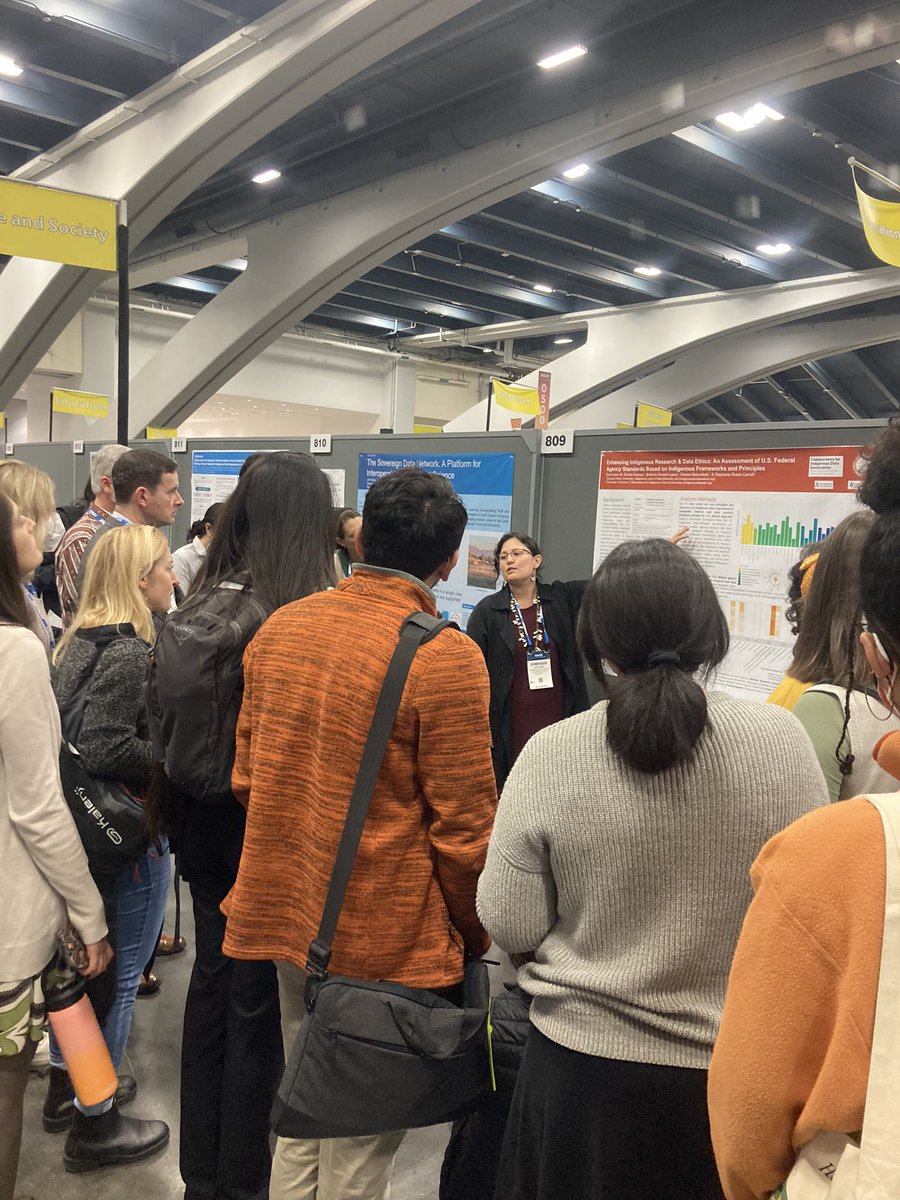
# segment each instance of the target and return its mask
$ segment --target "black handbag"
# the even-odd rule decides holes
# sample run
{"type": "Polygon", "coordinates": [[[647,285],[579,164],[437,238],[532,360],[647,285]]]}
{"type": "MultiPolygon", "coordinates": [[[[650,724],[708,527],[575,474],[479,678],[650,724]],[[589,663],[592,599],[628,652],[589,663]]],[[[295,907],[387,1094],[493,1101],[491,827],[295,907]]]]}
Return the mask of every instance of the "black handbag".
{"type": "Polygon", "coordinates": [[[76,747],[84,716],[92,674],[103,650],[118,637],[114,635],[97,640],[93,655],[72,697],[60,711],[62,734],[59,762],[62,791],[82,841],[92,875],[99,876],[116,874],[141,857],[149,845],[143,804],[122,783],[97,777],[88,771],[76,747]]]}
{"type": "Polygon", "coordinates": [[[476,960],[465,965],[460,1006],[431,990],[327,974],[333,939],[375,785],[412,661],[418,647],[450,623],[422,613],[411,614],[405,621],[379,697],[349,805],[318,932],[310,946],[306,966],[305,1013],[276,1097],[271,1126],[278,1136],[297,1139],[363,1136],[447,1122],[472,1110],[492,1087],[489,1051],[489,982],[486,964],[476,960]]]}

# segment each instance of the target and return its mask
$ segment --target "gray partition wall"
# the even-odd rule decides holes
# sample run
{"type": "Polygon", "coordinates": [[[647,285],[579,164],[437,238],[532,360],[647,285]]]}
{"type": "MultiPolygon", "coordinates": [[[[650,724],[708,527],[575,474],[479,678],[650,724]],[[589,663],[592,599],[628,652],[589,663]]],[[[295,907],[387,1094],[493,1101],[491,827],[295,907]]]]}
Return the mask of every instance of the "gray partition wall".
{"type": "MultiPolygon", "coordinates": [[[[355,508],[357,504],[359,458],[361,454],[380,452],[385,454],[414,457],[424,455],[452,456],[457,454],[510,453],[515,455],[512,509],[512,524],[528,530],[533,525],[536,502],[536,453],[539,437],[531,430],[513,433],[416,435],[337,435],[332,438],[331,453],[314,456],[323,469],[343,469],[345,473],[345,506],[355,508]]],[[[173,544],[177,546],[185,542],[190,524],[190,484],[192,451],[310,450],[310,438],[270,439],[249,437],[236,439],[188,439],[185,451],[173,455],[178,465],[182,492],[186,502],[176,521],[173,544]]]]}
{"type": "MultiPolygon", "coordinates": [[[[378,452],[404,456],[505,452],[515,454],[512,527],[537,536],[545,556],[544,577],[550,579],[586,578],[592,572],[600,457],[604,450],[702,451],[795,448],[834,445],[864,445],[876,439],[885,424],[880,421],[850,421],[846,422],[807,422],[726,426],[683,426],[667,429],[580,431],[575,434],[574,454],[539,456],[539,435],[533,431],[480,434],[334,436],[330,454],[315,456],[323,468],[342,468],[346,474],[346,506],[356,507],[359,454],[378,452]]],[[[44,470],[55,480],[57,503],[67,503],[81,493],[89,470],[90,453],[102,443],[86,442],[82,455],[74,455],[72,443],[23,443],[16,446],[16,455],[44,470]]],[[[195,450],[310,450],[310,439],[245,438],[235,439],[190,439],[184,452],[174,453],[185,501],[172,532],[173,547],[184,543],[190,524],[191,452],[195,450]]],[[[132,446],[146,446],[171,455],[172,443],[137,441],[132,446]]]]}
{"type": "MultiPolygon", "coordinates": [[[[35,466],[49,474],[54,484],[56,502],[58,506],[70,504],[82,494],[90,473],[90,455],[107,442],[84,442],[83,453],[75,454],[72,441],[48,443],[16,443],[14,457],[35,466]]],[[[150,448],[167,455],[170,451],[170,443],[162,441],[135,440],[130,443],[131,448],[150,448]]]]}
{"type": "Polygon", "coordinates": [[[857,421],[837,422],[802,422],[707,426],[678,426],[666,429],[577,431],[572,456],[543,456],[539,467],[538,505],[535,532],[545,559],[543,574],[546,579],[586,578],[594,571],[593,553],[601,452],[629,450],[667,452],[796,448],[838,445],[862,446],[876,440],[884,425],[884,421],[857,421]]]}

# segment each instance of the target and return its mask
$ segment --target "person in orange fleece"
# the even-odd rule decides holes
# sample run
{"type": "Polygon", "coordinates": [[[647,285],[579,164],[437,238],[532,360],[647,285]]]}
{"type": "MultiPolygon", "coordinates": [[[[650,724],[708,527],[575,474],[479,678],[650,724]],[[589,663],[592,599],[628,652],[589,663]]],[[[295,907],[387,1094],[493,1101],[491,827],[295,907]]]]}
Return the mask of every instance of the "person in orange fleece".
{"type": "MultiPolygon", "coordinates": [[[[728,1200],[760,1200],[782,1184],[792,1167],[798,1150],[822,1130],[853,1134],[862,1130],[884,926],[885,846],[881,816],[863,795],[804,816],[766,844],[750,872],[756,894],[746,918],[734,960],[720,1031],[708,1075],[711,1131],[722,1184],[728,1200]]],[[[888,711],[900,709],[900,425],[891,423],[874,450],[860,498],[879,515],[861,555],[861,597],[866,620],[861,640],[882,701],[888,711]]],[[[880,739],[873,755],[883,769],[900,779],[900,731],[880,739]]]]}

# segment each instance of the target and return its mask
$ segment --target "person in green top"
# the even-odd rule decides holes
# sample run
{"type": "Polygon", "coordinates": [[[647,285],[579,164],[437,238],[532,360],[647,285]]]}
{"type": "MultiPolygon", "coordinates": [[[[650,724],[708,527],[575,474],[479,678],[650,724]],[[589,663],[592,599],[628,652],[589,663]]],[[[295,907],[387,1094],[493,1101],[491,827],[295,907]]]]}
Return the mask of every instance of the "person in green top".
{"type": "Polygon", "coordinates": [[[900,727],[900,721],[881,704],[876,691],[868,686],[870,674],[859,639],[864,624],[860,598],[860,562],[863,546],[874,522],[874,514],[868,509],[855,512],[841,521],[822,547],[811,586],[804,600],[803,617],[788,676],[811,683],[792,708],[812,740],[832,801],[867,793],[895,792],[897,782],[876,764],[871,753],[882,735],[900,727]]]}

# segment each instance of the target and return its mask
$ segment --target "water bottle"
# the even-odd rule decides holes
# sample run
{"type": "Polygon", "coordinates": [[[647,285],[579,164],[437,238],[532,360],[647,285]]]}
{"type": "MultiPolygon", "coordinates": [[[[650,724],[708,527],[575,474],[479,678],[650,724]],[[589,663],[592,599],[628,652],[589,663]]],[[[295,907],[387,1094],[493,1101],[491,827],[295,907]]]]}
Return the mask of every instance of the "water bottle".
{"type": "Polygon", "coordinates": [[[117,1088],[117,1076],[90,1000],[85,993],[86,980],[61,959],[48,973],[45,994],[50,1024],[64,1060],[75,1095],[84,1107],[100,1104],[113,1096],[117,1088]]]}

